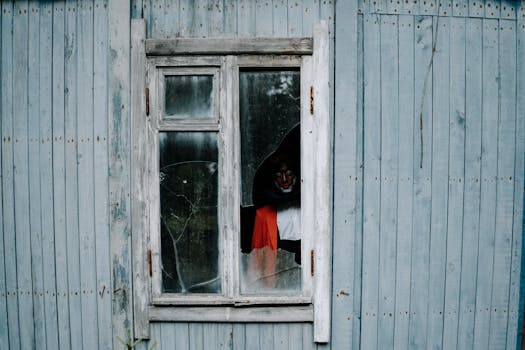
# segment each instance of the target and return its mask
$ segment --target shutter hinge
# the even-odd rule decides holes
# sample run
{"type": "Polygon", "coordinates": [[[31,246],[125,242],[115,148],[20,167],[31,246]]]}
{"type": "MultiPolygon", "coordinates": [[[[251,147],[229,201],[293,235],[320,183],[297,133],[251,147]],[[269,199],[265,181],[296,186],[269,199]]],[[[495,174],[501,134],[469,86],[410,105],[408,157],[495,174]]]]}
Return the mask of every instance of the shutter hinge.
{"type": "Polygon", "coordinates": [[[147,252],[148,258],[148,269],[149,275],[151,278],[152,274],[152,256],[151,249],[148,249],[148,254],[147,252]]]}
{"type": "Polygon", "coordinates": [[[145,105],[146,111],[146,116],[149,116],[149,88],[146,87],[145,92],[146,101],[145,101],[146,103],[146,107],[145,105]]]}
{"type": "Polygon", "coordinates": [[[313,116],[314,112],[314,88],[312,85],[310,88],[310,112],[313,116]]]}
{"type": "Polygon", "coordinates": [[[311,276],[314,276],[315,270],[315,264],[314,266],[315,256],[313,248],[310,253],[310,258],[311,262],[310,260],[311,266],[310,264],[311,270],[311,276]]]}

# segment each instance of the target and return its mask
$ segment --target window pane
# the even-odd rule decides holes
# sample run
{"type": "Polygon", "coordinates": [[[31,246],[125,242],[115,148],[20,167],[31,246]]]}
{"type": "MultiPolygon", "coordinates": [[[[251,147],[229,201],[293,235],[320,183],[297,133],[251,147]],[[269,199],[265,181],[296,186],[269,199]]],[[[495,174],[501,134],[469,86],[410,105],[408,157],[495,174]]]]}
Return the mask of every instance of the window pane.
{"type": "Polygon", "coordinates": [[[218,178],[217,174],[218,162],[217,135],[212,132],[160,132],[159,137],[159,158],[161,229],[161,249],[163,292],[186,293],[219,293],[221,289],[219,258],[219,239],[217,211],[218,178]]]}
{"type": "Polygon", "coordinates": [[[213,75],[173,75],[171,76],[165,76],[165,105],[164,107],[165,117],[172,118],[213,118],[213,75]]]}
{"type": "Polygon", "coordinates": [[[297,295],[301,290],[300,167],[300,74],[298,70],[245,70],[240,72],[239,85],[241,140],[242,205],[241,212],[241,247],[243,254],[241,260],[241,293],[246,294],[262,294],[297,295]]]}

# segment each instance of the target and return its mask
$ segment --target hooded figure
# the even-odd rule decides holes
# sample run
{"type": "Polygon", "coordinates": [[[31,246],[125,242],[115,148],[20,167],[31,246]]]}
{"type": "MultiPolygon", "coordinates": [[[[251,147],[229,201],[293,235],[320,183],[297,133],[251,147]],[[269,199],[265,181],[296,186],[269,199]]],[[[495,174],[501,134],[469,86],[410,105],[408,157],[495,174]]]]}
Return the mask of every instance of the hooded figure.
{"type": "Polygon", "coordinates": [[[298,265],[301,261],[301,237],[300,214],[300,128],[298,124],[285,137],[277,150],[267,157],[256,172],[253,185],[253,197],[255,208],[255,216],[251,246],[254,258],[252,268],[262,271],[264,275],[269,276],[265,281],[265,286],[272,287],[276,268],[277,250],[279,248],[295,253],[295,260],[298,265]]]}

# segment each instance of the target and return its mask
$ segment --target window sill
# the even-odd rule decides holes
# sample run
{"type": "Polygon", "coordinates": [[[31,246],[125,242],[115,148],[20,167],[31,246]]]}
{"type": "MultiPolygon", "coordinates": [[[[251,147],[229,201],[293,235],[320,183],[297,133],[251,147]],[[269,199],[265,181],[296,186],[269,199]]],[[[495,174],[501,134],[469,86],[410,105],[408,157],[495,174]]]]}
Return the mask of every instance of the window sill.
{"type": "Polygon", "coordinates": [[[170,306],[230,306],[239,307],[259,305],[283,306],[296,304],[295,305],[301,304],[304,305],[311,303],[311,297],[291,296],[240,296],[233,300],[229,298],[216,296],[218,295],[198,296],[194,295],[190,296],[182,296],[175,294],[163,294],[162,297],[152,298],[152,305],[161,307],[170,306]]]}
{"type": "Polygon", "coordinates": [[[184,306],[154,307],[149,307],[149,321],[156,321],[195,322],[313,322],[314,317],[313,312],[313,305],[307,305],[299,306],[271,306],[243,307],[221,306],[205,306],[201,307],[197,306],[188,307],[184,306]]]}

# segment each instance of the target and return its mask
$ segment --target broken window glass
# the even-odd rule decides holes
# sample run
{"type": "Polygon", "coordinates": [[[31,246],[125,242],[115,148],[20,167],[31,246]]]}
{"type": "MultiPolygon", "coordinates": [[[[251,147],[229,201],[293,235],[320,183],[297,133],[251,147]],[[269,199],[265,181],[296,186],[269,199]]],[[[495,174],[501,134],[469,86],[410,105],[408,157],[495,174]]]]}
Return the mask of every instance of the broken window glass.
{"type": "Polygon", "coordinates": [[[162,286],[163,292],[182,293],[220,293],[221,289],[217,203],[218,197],[218,178],[217,174],[218,162],[217,133],[212,132],[159,132],[159,165],[161,233],[162,286]]]}
{"type": "Polygon", "coordinates": [[[300,75],[299,69],[274,70],[249,69],[240,71],[239,82],[239,96],[241,143],[241,251],[241,294],[280,294],[297,295],[301,290],[300,161],[300,75]]]}
{"type": "Polygon", "coordinates": [[[169,75],[165,77],[165,91],[164,108],[165,118],[195,119],[212,118],[213,114],[214,97],[213,90],[213,75],[169,75]]]}

